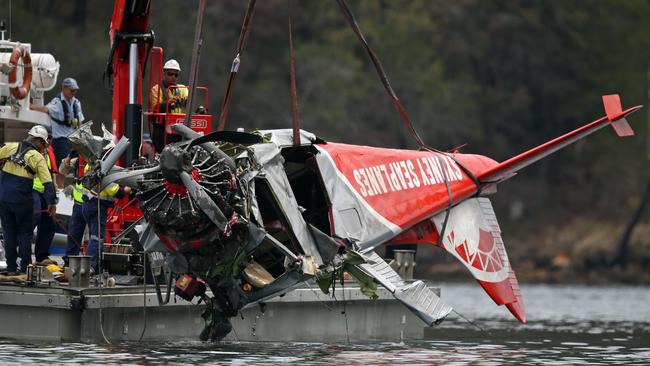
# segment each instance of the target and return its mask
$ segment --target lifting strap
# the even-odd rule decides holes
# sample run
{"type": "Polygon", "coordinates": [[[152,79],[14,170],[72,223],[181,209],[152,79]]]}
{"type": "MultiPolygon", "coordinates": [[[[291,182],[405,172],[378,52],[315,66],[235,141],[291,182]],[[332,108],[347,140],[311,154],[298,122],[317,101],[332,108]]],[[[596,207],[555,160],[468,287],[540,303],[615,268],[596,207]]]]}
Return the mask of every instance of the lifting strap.
{"type": "MultiPolygon", "coordinates": [[[[413,126],[406,110],[401,103],[391,86],[380,62],[378,58],[367,42],[358,25],[345,0],[337,0],[342,12],[344,18],[362,44],[375,68],[384,87],[399,113],[404,125],[418,144],[421,150],[440,153],[453,159],[475,184],[477,187],[477,196],[481,194],[482,186],[478,180],[470,170],[457,160],[452,155],[433,148],[428,147],[422,140],[413,126]]],[[[450,212],[454,202],[449,180],[446,173],[443,169],[445,183],[449,200],[446,210],[445,217],[439,237],[438,245],[439,247],[444,236],[450,212]]]]}
{"type": "Polygon", "coordinates": [[[298,104],[296,88],[295,65],[295,61],[293,44],[292,33],[291,4],[291,0],[288,0],[288,33],[289,47],[290,69],[291,97],[292,124],[293,134],[293,146],[300,146],[300,130],[298,110],[298,104]]]}
{"type": "Polygon", "coordinates": [[[225,125],[228,114],[233,85],[240,65],[240,57],[245,47],[250,29],[250,24],[252,20],[254,13],[256,0],[249,0],[247,8],[240,33],[237,51],[231,66],[231,70],[219,118],[219,121],[217,131],[222,131],[225,129],[225,125]]]}
{"type": "Polygon", "coordinates": [[[391,86],[380,62],[378,58],[367,42],[358,25],[345,0],[337,0],[343,14],[344,18],[362,44],[375,68],[378,75],[385,89],[389,95],[392,101],[399,113],[404,125],[421,148],[426,148],[426,146],[413,126],[406,110],[401,103],[391,86]]]}

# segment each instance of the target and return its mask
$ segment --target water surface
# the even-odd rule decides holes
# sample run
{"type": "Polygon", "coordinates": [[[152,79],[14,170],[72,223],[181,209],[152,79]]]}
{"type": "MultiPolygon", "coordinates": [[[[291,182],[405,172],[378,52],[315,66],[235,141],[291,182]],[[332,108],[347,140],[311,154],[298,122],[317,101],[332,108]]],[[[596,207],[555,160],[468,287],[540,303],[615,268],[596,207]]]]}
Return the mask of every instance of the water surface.
{"type": "Polygon", "coordinates": [[[414,365],[440,364],[449,365],[499,365],[503,364],[524,365],[606,365],[611,364],[650,365],[650,287],[614,286],[607,287],[524,285],[522,289],[528,315],[528,324],[519,325],[504,307],[496,307],[477,284],[441,284],[443,299],[456,308],[457,314],[453,314],[440,326],[426,331],[424,340],[395,343],[360,343],[350,344],[296,343],[240,342],[215,344],[195,341],[133,342],[114,344],[47,343],[33,344],[0,339],[0,364],[59,364],[141,364],[145,365],[170,364],[186,365],[209,364],[240,365],[268,365],[289,364],[312,365],[332,364],[339,365],[403,364],[414,365]]]}

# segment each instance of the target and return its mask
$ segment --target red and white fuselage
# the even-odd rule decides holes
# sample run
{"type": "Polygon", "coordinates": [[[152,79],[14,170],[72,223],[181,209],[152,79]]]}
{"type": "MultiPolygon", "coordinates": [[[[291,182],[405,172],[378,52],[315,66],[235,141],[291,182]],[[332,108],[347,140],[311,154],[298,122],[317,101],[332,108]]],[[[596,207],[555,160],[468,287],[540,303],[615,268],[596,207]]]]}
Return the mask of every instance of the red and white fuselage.
{"type": "Polygon", "coordinates": [[[402,150],[332,143],[317,144],[317,165],[330,202],[330,220],[333,236],[353,239],[360,252],[368,252],[380,245],[388,243],[427,243],[439,246],[460,260],[497,304],[506,306],[520,322],[525,322],[526,316],[517,280],[508,259],[498,223],[490,202],[484,195],[495,192],[494,185],[515,175],[517,171],[570,144],[610,124],[619,136],[631,136],[633,132],[624,117],[640,108],[639,106],[622,111],[619,95],[603,96],[606,116],[501,163],[484,156],[423,150],[402,150]]]}

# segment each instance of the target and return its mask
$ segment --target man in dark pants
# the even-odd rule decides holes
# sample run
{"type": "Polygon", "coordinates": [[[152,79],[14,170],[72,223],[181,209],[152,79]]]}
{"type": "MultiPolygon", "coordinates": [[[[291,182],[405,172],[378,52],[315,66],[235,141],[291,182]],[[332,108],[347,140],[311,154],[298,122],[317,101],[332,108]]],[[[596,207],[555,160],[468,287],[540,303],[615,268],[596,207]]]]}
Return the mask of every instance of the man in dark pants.
{"type": "Polygon", "coordinates": [[[68,262],[68,257],[74,255],[79,255],[83,240],[83,236],[86,226],[86,222],[82,210],[84,188],[80,182],[80,178],[78,173],[79,169],[77,164],[79,159],[71,159],[76,162],[71,164],[75,170],[75,184],[73,185],[72,194],[74,202],[72,214],[68,223],[68,237],[65,249],[64,261],[67,266],[68,262]]]}
{"type": "Polygon", "coordinates": [[[11,274],[18,272],[25,273],[28,265],[31,261],[31,243],[33,232],[33,198],[32,194],[34,176],[39,177],[44,187],[44,194],[50,215],[54,215],[56,211],[56,194],[50,173],[44,157],[41,152],[45,151],[48,136],[47,131],[43,126],[38,125],[29,130],[27,138],[20,143],[8,143],[0,149],[0,160],[5,160],[1,176],[0,203],[0,216],[4,232],[7,271],[11,274]],[[17,265],[18,256],[21,256],[20,269],[17,265]]]}

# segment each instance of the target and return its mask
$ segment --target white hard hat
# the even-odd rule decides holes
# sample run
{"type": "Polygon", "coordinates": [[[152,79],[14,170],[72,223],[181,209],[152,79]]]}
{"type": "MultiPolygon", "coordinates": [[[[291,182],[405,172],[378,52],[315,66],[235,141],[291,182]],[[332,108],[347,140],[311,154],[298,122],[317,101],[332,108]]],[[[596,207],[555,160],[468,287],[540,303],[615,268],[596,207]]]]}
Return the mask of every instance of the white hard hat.
{"type": "Polygon", "coordinates": [[[43,139],[43,141],[47,142],[48,137],[48,133],[45,127],[44,127],[40,125],[36,125],[29,130],[28,135],[39,138],[43,139]]]}
{"type": "Polygon", "coordinates": [[[179,63],[175,60],[174,59],[170,59],[164,64],[163,69],[164,70],[176,70],[180,72],[181,71],[179,63]]]}

